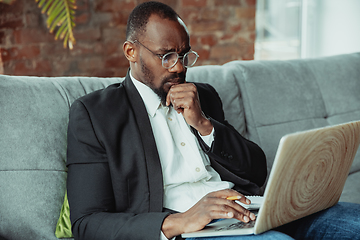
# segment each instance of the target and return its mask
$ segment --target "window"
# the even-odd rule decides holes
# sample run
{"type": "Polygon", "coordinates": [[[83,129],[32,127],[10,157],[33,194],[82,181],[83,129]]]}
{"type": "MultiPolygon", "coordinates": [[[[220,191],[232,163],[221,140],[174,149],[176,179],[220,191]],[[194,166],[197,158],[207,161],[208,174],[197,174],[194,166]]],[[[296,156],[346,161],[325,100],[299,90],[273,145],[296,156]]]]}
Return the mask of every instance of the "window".
{"type": "Polygon", "coordinates": [[[281,60],[324,56],[355,52],[360,52],[360,31],[357,30],[360,23],[360,1],[355,0],[272,0],[257,0],[256,26],[257,34],[255,45],[255,59],[272,60],[276,59],[281,60]]]}
{"type": "Polygon", "coordinates": [[[301,0],[257,0],[256,26],[257,34],[255,45],[255,59],[263,59],[267,60],[274,59],[292,59],[300,57],[300,28],[301,0]]]}

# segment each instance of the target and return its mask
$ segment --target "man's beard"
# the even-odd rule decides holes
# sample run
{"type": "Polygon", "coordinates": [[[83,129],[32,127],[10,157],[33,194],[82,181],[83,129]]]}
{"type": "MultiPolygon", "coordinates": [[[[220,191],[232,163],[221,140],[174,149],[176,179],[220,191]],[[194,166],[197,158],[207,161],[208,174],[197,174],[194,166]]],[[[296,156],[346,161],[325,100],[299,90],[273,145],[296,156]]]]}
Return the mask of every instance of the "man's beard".
{"type": "Polygon", "coordinates": [[[142,60],[142,58],[140,58],[141,68],[145,78],[145,82],[142,82],[149,87],[157,94],[160,99],[163,106],[167,105],[166,104],[166,98],[169,90],[165,90],[164,85],[168,82],[174,82],[171,80],[175,79],[178,79],[176,83],[179,84],[185,83],[185,72],[179,73],[173,73],[169,76],[166,77],[162,79],[160,87],[156,88],[154,85],[154,80],[155,78],[153,74],[142,60]]]}

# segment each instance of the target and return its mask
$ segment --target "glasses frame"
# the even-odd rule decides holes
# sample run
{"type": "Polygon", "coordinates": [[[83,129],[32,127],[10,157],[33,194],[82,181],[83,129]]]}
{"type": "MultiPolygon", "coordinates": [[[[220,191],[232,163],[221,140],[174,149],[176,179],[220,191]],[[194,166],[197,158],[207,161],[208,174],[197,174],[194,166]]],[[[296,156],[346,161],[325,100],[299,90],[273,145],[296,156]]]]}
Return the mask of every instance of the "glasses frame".
{"type": "Polygon", "coordinates": [[[162,67],[166,68],[164,69],[169,69],[173,67],[177,64],[178,60],[181,59],[181,61],[182,65],[186,68],[189,68],[193,66],[196,62],[199,57],[198,53],[192,50],[191,50],[183,55],[184,56],[181,56],[176,52],[169,52],[165,54],[159,54],[155,53],[147,47],[137,40],[134,40],[133,43],[137,42],[138,43],[149,51],[154,55],[158,57],[162,62],[162,67]],[[164,61],[165,57],[171,54],[175,54],[174,53],[177,55],[177,60],[169,67],[165,67],[164,65],[164,61]],[[187,66],[185,66],[184,61],[185,55],[186,57],[189,53],[193,53],[196,55],[196,59],[195,60],[191,65],[187,66]]]}

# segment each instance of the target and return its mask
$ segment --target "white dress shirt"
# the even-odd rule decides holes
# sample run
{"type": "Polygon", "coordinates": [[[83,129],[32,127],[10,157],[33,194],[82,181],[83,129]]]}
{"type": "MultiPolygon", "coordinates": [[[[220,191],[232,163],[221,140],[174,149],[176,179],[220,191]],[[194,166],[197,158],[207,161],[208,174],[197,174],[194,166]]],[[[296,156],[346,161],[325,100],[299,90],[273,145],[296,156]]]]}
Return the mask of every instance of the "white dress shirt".
{"type": "MultiPolygon", "coordinates": [[[[205,195],[210,192],[218,190],[232,188],[234,184],[226,181],[222,181],[219,174],[210,166],[210,162],[208,157],[202,150],[194,134],[191,132],[190,127],[185,120],[182,114],[178,114],[172,107],[163,106],[159,97],[155,94],[151,88],[133,78],[130,72],[130,77],[141,96],[144,102],[152,128],[161,164],[162,170],[164,189],[164,207],[170,209],[180,212],[185,212],[201,199],[205,195]]],[[[214,138],[214,128],[212,132],[209,136],[202,136],[204,142],[210,146],[214,138]]]]}

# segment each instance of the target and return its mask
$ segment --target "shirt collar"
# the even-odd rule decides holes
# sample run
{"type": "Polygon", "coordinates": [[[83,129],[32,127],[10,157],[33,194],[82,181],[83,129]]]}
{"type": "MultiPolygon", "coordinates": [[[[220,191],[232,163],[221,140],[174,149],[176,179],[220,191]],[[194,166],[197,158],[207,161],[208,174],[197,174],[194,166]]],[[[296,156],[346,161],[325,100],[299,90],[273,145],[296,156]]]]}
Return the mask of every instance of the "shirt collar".
{"type": "MultiPolygon", "coordinates": [[[[162,106],[161,101],[159,97],[151,88],[139,81],[135,79],[132,75],[130,69],[130,77],[135,86],[143,100],[145,106],[148,113],[151,117],[154,117],[157,109],[162,106]]],[[[168,107],[164,107],[166,108],[166,112],[168,111],[168,107]]]]}

